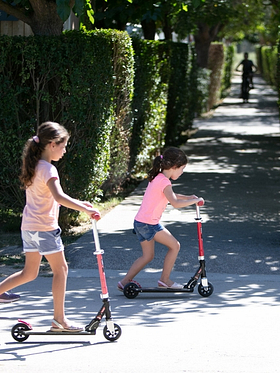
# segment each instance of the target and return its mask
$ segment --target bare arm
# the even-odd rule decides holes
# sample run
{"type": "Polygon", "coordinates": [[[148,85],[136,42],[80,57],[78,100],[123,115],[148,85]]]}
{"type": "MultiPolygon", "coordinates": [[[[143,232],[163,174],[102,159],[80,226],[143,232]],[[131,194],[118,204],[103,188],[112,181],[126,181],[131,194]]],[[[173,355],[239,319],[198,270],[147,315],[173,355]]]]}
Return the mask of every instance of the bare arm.
{"type": "Polygon", "coordinates": [[[89,217],[93,218],[97,220],[100,219],[100,214],[98,210],[99,209],[94,208],[91,203],[87,202],[80,201],[73,198],[64,193],[58,179],[54,178],[51,178],[48,182],[47,184],[55,200],[60,204],[68,208],[69,208],[83,212],[86,212],[89,216],[89,217]]]}
{"type": "Polygon", "coordinates": [[[188,196],[183,195],[174,193],[172,188],[169,184],[164,190],[164,193],[167,199],[174,208],[179,208],[186,207],[199,202],[204,202],[203,198],[200,198],[194,195],[188,196]]]}
{"type": "Polygon", "coordinates": [[[239,67],[242,63],[241,61],[236,67],[236,69],[234,70],[239,71],[238,69],[239,67]]]}

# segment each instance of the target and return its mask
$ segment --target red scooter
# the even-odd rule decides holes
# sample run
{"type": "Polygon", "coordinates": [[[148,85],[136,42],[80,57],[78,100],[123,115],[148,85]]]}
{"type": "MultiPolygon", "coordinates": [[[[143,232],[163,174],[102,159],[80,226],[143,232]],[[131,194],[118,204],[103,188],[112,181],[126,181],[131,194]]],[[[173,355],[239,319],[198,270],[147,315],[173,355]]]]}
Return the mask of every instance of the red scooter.
{"type": "Polygon", "coordinates": [[[109,301],[109,297],[104,268],[102,256],[104,252],[100,247],[100,245],[96,223],[96,221],[92,218],[92,223],[93,233],[95,244],[95,250],[94,254],[97,258],[98,267],[101,285],[101,290],[102,292],[101,297],[103,302],[102,306],[96,315],[84,329],[86,331],[78,332],[73,332],[53,331],[49,330],[44,332],[38,331],[33,330],[32,325],[22,320],[18,320],[19,322],[12,328],[11,332],[12,336],[16,341],[21,342],[25,341],[30,335],[48,335],[55,336],[78,335],[78,336],[85,335],[95,335],[98,327],[104,315],[106,319],[106,325],[104,326],[103,333],[105,338],[110,341],[116,341],[121,335],[121,329],[119,325],[113,323],[113,321],[111,317],[111,313],[109,301]]]}
{"type": "Polygon", "coordinates": [[[199,254],[198,252],[199,267],[193,277],[191,277],[187,284],[186,283],[182,289],[176,289],[161,287],[143,287],[133,282],[126,284],[123,291],[124,294],[127,298],[132,299],[136,297],[140,293],[156,292],[159,293],[185,293],[185,292],[189,293],[194,291],[194,289],[198,282],[200,277],[200,282],[198,285],[198,291],[201,296],[205,297],[209,297],[213,293],[214,289],[213,285],[209,282],[206,276],[206,271],[204,254],[202,232],[202,219],[200,215],[200,206],[205,203],[201,202],[196,205],[196,212],[197,230],[198,238],[199,254]]]}

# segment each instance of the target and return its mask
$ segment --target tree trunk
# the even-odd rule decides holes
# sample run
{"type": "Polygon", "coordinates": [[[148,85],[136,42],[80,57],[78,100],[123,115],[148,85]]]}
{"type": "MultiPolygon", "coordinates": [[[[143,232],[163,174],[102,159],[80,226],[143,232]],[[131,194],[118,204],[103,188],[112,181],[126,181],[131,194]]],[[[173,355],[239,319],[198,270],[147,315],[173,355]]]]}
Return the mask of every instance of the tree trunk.
{"type": "Polygon", "coordinates": [[[60,35],[63,30],[63,21],[59,16],[57,12],[57,6],[55,1],[41,0],[30,0],[33,10],[34,11],[30,18],[31,19],[30,26],[35,36],[36,35],[60,35]]]}
{"type": "Polygon", "coordinates": [[[165,36],[165,40],[172,40],[172,29],[169,19],[168,14],[166,14],[164,15],[163,32],[165,36]]]}
{"type": "Polygon", "coordinates": [[[203,68],[207,68],[208,64],[208,55],[211,42],[214,41],[219,31],[220,31],[222,27],[221,23],[211,27],[209,25],[205,24],[199,24],[197,33],[194,35],[195,43],[195,47],[197,55],[197,62],[199,67],[203,68]]]}
{"type": "MultiPolygon", "coordinates": [[[[0,3],[0,9],[14,16],[30,26],[35,36],[36,35],[60,35],[63,30],[63,21],[59,16],[57,12],[57,6],[55,0],[29,0],[32,7],[32,13],[28,14],[17,6],[11,5],[1,0],[0,3]]],[[[69,5],[72,10],[73,5],[74,7],[75,2],[74,0],[70,0],[69,5]]]]}
{"type": "Polygon", "coordinates": [[[153,40],[155,39],[156,29],[156,25],[154,21],[150,21],[148,22],[144,20],[141,23],[144,36],[145,39],[149,40],[153,40]]]}

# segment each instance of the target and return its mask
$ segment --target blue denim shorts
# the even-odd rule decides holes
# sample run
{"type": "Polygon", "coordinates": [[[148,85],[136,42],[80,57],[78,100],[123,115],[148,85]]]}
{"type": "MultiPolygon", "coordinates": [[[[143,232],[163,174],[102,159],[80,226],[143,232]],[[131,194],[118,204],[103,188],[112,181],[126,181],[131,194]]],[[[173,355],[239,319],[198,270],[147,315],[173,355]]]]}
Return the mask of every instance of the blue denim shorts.
{"type": "Polygon", "coordinates": [[[136,234],[139,241],[142,242],[146,240],[149,241],[151,241],[154,237],[156,233],[164,229],[164,227],[160,224],[153,225],[136,221],[135,219],[134,221],[134,230],[136,234]]]}
{"type": "Polygon", "coordinates": [[[23,252],[38,252],[42,255],[46,255],[56,253],[64,250],[64,246],[61,239],[61,229],[59,228],[52,231],[22,231],[21,233],[23,244],[23,252]]]}

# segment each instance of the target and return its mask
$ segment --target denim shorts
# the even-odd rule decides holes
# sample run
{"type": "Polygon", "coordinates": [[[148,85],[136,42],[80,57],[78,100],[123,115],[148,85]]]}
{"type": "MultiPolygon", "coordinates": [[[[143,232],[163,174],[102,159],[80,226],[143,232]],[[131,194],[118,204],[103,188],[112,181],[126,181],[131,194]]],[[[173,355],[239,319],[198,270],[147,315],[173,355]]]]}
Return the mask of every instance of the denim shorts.
{"type": "Polygon", "coordinates": [[[142,242],[146,240],[149,241],[151,241],[154,237],[156,233],[164,229],[164,227],[160,224],[153,225],[136,221],[135,219],[134,221],[134,230],[136,234],[139,241],[142,242]]]}
{"type": "Polygon", "coordinates": [[[52,231],[29,231],[23,230],[21,233],[23,244],[23,252],[38,252],[42,255],[46,255],[56,253],[64,250],[64,246],[61,239],[61,229],[59,228],[52,231]]]}

